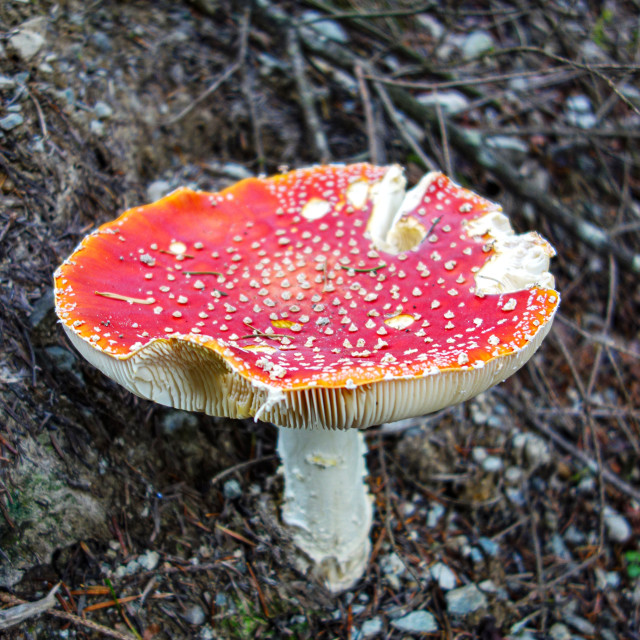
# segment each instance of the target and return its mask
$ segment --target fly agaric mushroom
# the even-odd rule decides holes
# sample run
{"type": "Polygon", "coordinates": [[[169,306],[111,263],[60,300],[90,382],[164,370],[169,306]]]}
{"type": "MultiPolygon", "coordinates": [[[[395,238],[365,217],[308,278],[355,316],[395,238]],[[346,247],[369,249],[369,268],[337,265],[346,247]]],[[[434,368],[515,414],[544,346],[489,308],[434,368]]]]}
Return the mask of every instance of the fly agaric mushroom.
{"type": "Polygon", "coordinates": [[[249,178],[216,194],[180,189],[155,203],[132,209],[88,235],[55,273],[55,309],[69,338],[85,358],[133,393],[162,404],[217,416],[263,419],[280,427],[278,449],[284,467],[285,495],[283,518],[313,572],[332,591],[345,590],[361,577],[368,558],[372,506],[365,484],[365,446],[360,430],[376,424],[428,413],[467,399],[510,376],[533,355],[550,328],[559,300],[548,267],[554,249],[536,233],[515,235],[499,206],[453,183],[441,173],[430,173],[407,193],[401,168],[357,164],[315,167],[266,178],[249,178]]]}

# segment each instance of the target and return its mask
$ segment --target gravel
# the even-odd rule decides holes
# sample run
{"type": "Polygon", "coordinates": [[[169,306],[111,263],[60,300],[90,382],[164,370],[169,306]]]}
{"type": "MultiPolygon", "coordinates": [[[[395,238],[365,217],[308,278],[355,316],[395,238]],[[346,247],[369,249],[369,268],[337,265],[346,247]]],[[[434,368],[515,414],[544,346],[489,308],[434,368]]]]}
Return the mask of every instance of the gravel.
{"type": "Polygon", "coordinates": [[[448,591],[454,589],[457,583],[457,579],[455,573],[446,565],[442,563],[437,563],[431,567],[430,572],[432,578],[437,581],[440,587],[444,591],[448,591]]]}
{"type": "Polygon", "coordinates": [[[17,113],[10,113],[10,114],[0,119],[0,128],[6,131],[9,131],[18,127],[24,123],[24,118],[21,114],[17,113]]]}
{"type": "Polygon", "coordinates": [[[8,44],[11,51],[18,57],[25,62],[29,61],[37,55],[45,43],[44,37],[37,32],[28,29],[24,29],[17,32],[9,38],[8,44]]]}
{"type": "Polygon", "coordinates": [[[438,624],[434,616],[426,610],[416,610],[400,618],[396,619],[391,622],[391,626],[401,631],[412,633],[431,633],[439,630],[438,624]]]}
{"type": "Polygon", "coordinates": [[[450,591],[445,595],[447,606],[447,610],[450,615],[463,617],[480,609],[486,607],[488,603],[486,597],[478,588],[475,584],[472,583],[463,587],[450,591]]]}
{"type": "Polygon", "coordinates": [[[203,624],[206,620],[206,615],[204,611],[201,606],[197,605],[191,605],[183,615],[183,619],[190,624],[195,626],[199,626],[203,624]]]}
{"type": "Polygon", "coordinates": [[[626,519],[608,506],[604,506],[604,522],[607,534],[610,540],[617,543],[625,543],[631,538],[632,532],[631,527],[626,519]]]}

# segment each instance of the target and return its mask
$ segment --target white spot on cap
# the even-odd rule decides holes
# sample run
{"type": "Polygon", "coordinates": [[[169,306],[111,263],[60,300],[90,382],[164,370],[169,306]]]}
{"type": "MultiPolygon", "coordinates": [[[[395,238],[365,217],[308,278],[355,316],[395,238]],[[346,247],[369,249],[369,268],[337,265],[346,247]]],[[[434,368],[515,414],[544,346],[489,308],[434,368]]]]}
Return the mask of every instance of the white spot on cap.
{"type": "Polygon", "coordinates": [[[301,213],[304,218],[309,221],[314,221],[320,219],[330,212],[332,207],[329,201],[317,198],[311,198],[303,207],[301,213]]]}

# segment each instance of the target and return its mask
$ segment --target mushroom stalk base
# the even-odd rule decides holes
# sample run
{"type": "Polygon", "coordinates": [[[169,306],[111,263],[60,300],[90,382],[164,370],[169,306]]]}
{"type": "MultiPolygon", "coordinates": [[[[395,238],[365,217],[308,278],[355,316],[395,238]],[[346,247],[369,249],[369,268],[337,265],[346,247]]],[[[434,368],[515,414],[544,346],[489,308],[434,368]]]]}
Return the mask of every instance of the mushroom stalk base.
{"type": "Polygon", "coordinates": [[[354,585],[364,573],[370,552],[369,534],[372,521],[372,500],[364,482],[366,467],[364,458],[366,447],[362,433],[354,429],[339,431],[279,428],[278,452],[284,466],[285,498],[282,513],[283,522],[293,530],[293,542],[304,554],[300,559],[301,568],[308,571],[333,592],[343,591],[354,585]]]}

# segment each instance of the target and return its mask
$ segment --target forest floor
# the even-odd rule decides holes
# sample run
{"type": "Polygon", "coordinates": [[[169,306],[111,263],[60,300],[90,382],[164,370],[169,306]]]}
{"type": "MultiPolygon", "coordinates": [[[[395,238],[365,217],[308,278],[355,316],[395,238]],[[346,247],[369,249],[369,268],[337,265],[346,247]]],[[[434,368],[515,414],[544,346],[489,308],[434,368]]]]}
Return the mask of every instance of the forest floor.
{"type": "Polygon", "coordinates": [[[261,1],[194,0],[190,2],[6,0],[0,4],[0,625],[7,638],[351,638],[591,639],[640,638],[640,284],[640,30],[638,0],[513,2],[261,1]],[[531,362],[507,382],[461,406],[423,418],[369,429],[368,482],[375,499],[372,558],[364,578],[351,591],[334,597],[297,571],[278,513],[282,490],[272,426],[179,412],[136,398],[79,358],[55,320],[51,274],[85,234],[130,206],[154,200],[182,184],[213,192],[244,177],[322,162],[400,163],[412,183],[432,167],[504,206],[518,232],[535,228],[558,249],[552,268],[563,300],[551,334],[531,362]]]}

